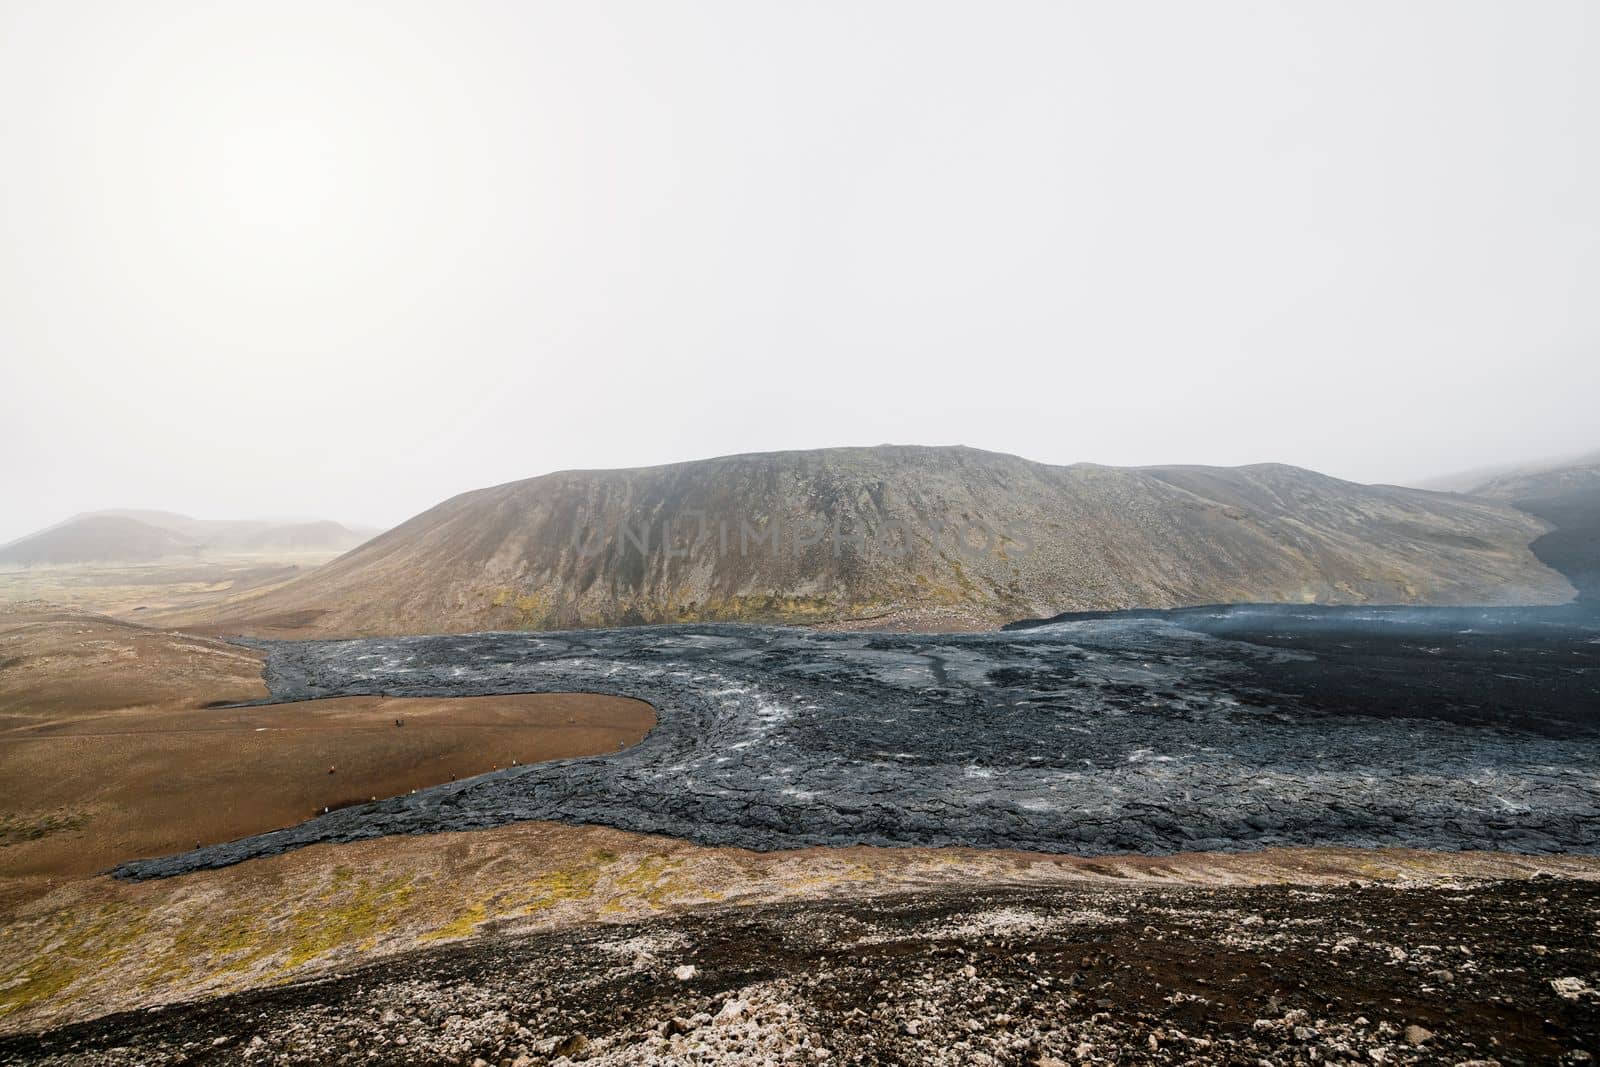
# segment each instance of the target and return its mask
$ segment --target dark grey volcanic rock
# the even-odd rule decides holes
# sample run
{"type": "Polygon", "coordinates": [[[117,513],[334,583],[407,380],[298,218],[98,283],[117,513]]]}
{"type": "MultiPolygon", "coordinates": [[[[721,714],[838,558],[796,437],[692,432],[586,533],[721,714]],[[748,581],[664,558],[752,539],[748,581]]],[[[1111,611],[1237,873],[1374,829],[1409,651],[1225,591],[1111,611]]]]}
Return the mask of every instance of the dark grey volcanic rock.
{"type": "Polygon", "coordinates": [[[117,869],[123,877],[146,878],[229,864],[318,842],[479,828],[532,819],[598,824],[765,850],[819,844],[963,845],[1091,854],[1327,845],[1592,852],[1600,839],[1600,621],[1570,610],[1300,609],[1279,607],[1089,616],[1002,634],[932,635],[841,634],[722,625],[536,634],[513,633],[257,644],[268,656],[267,679],[277,700],[360,694],[427,696],[580,690],[640,697],[658,708],[659,726],[637,747],[614,755],[525,766],[325,815],[297,827],[117,869]]]}

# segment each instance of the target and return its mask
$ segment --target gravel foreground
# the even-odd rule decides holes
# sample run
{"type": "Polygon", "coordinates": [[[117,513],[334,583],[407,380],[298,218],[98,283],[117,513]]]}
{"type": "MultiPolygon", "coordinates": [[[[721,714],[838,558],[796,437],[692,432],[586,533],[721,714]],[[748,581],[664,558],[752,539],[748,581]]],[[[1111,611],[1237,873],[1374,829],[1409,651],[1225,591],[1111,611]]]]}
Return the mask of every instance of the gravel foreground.
{"type": "Polygon", "coordinates": [[[531,936],[496,937],[410,954],[323,980],[106,1018],[41,1034],[0,1038],[0,1062],[54,1064],[460,1064],[467,1065],[852,1063],[966,1064],[1169,1063],[1591,1063],[1600,1046],[1600,884],[1540,877],[1534,880],[1402,886],[1204,888],[1086,887],[928,892],[884,898],[728,909],[531,936]]]}

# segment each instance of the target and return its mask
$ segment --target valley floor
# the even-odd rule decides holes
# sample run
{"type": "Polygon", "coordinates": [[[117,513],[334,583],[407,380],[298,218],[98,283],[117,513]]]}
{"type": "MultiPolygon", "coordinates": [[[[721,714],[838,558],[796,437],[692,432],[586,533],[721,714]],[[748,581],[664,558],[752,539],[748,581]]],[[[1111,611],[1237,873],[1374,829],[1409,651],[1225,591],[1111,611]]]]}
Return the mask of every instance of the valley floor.
{"type": "Polygon", "coordinates": [[[635,700],[587,694],[522,694],[460,699],[362,696],[266,705],[217,707],[267,696],[258,654],[224,642],[140,627],[75,610],[38,607],[0,608],[0,823],[0,900],[39,891],[53,879],[90,875],[127,860],[162,855],[294,825],[322,811],[410,792],[528,762],[615,751],[640,740],[656,721],[651,706],[635,700]]]}
{"type": "Polygon", "coordinates": [[[340,554],[334,550],[264,552],[167,559],[136,563],[83,563],[28,566],[0,565],[0,605],[42,601],[138,622],[148,622],[172,613],[192,612],[229,598],[259,596],[323,565],[340,554]]]}
{"type": "Polygon", "coordinates": [[[1438,848],[1541,853],[1600,851],[1600,616],[1561,609],[1318,609],[1296,606],[1096,615],[1001,634],[847,634],[727,625],[250,643],[263,654],[276,700],[371,695],[434,697],[585,691],[632,696],[656,708],[658,724],[639,745],[609,755],[530,765],[323,815],[286,831],[121,866],[121,875],[144,879],[227,865],[304,846],[394,834],[479,829],[525,820],[553,820],[672,835],[704,845],[776,850],[817,845],[964,846],[1094,855],[1323,846],[1438,848]]]}
{"type": "Polygon", "coordinates": [[[1024,634],[876,635],[715,626],[555,634],[498,634],[238,646],[52,608],[0,613],[0,767],[12,782],[0,844],[0,1063],[728,1063],[1417,1062],[1583,1063],[1600,1049],[1599,621],[1573,612],[1214,610],[1064,620],[1024,634]],[[192,821],[254,811],[237,800],[266,791],[287,808],[236,841],[125,864],[118,879],[92,873],[121,860],[188,845],[192,821]],[[369,771],[373,789],[401,793],[270,831],[369,771]],[[550,704],[536,723],[503,702],[613,700],[610,710],[550,704]],[[406,778],[455,758],[472,779],[406,778]],[[497,752],[520,737],[507,755],[577,757],[495,768],[497,752]],[[460,716],[473,707],[498,710],[471,730],[460,716]]]}

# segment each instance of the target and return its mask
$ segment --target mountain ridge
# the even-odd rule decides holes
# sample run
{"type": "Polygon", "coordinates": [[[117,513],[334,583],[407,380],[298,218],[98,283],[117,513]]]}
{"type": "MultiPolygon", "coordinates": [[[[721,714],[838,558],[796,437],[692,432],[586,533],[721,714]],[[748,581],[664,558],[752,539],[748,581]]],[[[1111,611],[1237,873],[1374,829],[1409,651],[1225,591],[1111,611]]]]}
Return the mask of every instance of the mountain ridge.
{"type": "Polygon", "coordinates": [[[1573,462],[1542,468],[1529,468],[1491,478],[1473,489],[1474,495],[1505,502],[1550,524],[1552,529],[1529,545],[1533,553],[1549,566],[1564,573],[1579,592],[1578,600],[1589,605],[1600,604],[1600,453],[1592,453],[1573,462]]]}
{"type": "Polygon", "coordinates": [[[1557,603],[1571,598],[1573,589],[1526,548],[1549,527],[1502,504],[1398,487],[1366,486],[1277,463],[1244,467],[1052,465],[962,446],[882,446],[742,454],[640,468],[559,471],[454,495],[308,575],[261,595],[228,600],[172,622],[226,632],[350,635],[710,621],[743,621],[932,628],[979,628],[1071,610],[1242,601],[1316,601],[1334,603],[1557,603]]]}
{"type": "Polygon", "coordinates": [[[370,537],[370,533],[328,520],[253,520],[197,519],[176,513],[137,509],[108,509],[78,514],[0,546],[0,564],[28,566],[118,562],[147,562],[171,558],[194,558],[218,554],[284,551],[335,551],[351,549],[370,537]]]}

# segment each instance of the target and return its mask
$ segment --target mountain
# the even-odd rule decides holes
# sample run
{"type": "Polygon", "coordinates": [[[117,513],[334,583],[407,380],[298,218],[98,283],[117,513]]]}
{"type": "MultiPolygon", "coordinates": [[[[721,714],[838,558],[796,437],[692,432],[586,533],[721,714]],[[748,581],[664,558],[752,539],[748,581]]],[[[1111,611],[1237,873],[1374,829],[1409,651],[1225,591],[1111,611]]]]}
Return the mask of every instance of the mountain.
{"type": "Polygon", "coordinates": [[[1498,495],[1493,488],[1496,484],[1513,485],[1523,478],[1536,477],[1563,470],[1600,466],[1600,450],[1588,453],[1544,460],[1487,466],[1421,480],[1414,483],[1418,488],[1469,495],[1498,495]]]}
{"type": "Polygon", "coordinates": [[[1556,497],[1590,491],[1600,484],[1600,455],[1572,462],[1540,467],[1526,467],[1497,473],[1460,490],[1463,494],[1501,500],[1530,500],[1556,497]]]}
{"type": "Polygon", "coordinates": [[[327,520],[206,520],[165,512],[124,509],[85,513],[0,547],[0,565],[25,565],[120,562],[146,562],[162,558],[281,552],[340,552],[358,545],[377,531],[357,531],[327,520]]]}
{"type": "Polygon", "coordinates": [[[932,628],[981,627],[1069,610],[1245,601],[1460,603],[1562,602],[1572,597],[1572,587],[1528,552],[1527,544],[1547,530],[1543,522],[1498,503],[1396,487],[1359,485],[1280,464],[1237,468],[1057,466],[961,447],[883,446],[743,455],[640,469],[561,472],[462,494],[444,502],[304,577],[257,596],[226,600],[176,622],[223,632],[383,634],[722,620],[932,628]]]}
{"type": "Polygon", "coordinates": [[[198,519],[170,512],[127,509],[119,509],[90,513],[94,515],[113,515],[135,519],[150,525],[173,531],[201,546],[207,552],[309,551],[345,551],[382,532],[374,528],[348,527],[334,521],[310,518],[302,519],[254,519],[236,520],[198,519]]]}
{"type": "Polygon", "coordinates": [[[1478,497],[1505,502],[1550,524],[1554,528],[1533,542],[1530,548],[1543,562],[1566,575],[1579,592],[1579,599],[1586,603],[1600,603],[1600,452],[1571,462],[1544,467],[1529,467],[1498,473],[1475,484],[1469,484],[1464,491],[1478,497]]]}
{"type": "Polygon", "coordinates": [[[112,515],[92,515],[75,519],[0,547],[0,564],[31,566],[113,560],[131,562],[145,562],[166,557],[192,555],[199,550],[194,543],[173,531],[152,526],[134,519],[112,515]]]}

